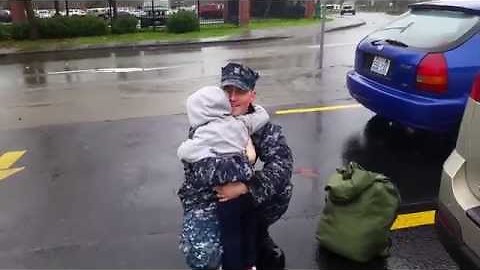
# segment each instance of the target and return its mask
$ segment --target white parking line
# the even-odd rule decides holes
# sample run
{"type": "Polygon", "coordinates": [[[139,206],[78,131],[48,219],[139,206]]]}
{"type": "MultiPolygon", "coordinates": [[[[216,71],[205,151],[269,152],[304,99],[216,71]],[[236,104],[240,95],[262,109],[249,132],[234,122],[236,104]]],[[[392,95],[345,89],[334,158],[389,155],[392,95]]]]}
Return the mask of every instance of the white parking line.
{"type": "Polygon", "coordinates": [[[51,75],[76,74],[81,73],[121,73],[142,72],[147,72],[163,70],[177,68],[182,67],[180,66],[169,66],[167,67],[163,67],[141,68],[134,67],[128,68],[106,68],[90,69],[72,70],[53,72],[49,72],[46,74],[51,75]]]}
{"type": "MultiPolygon", "coordinates": [[[[324,47],[333,47],[350,46],[354,46],[358,43],[331,43],[329,44],[324,44],[324,47]]],[[[320,48],[320,45],[318,44],[314,45],[310,45],[306,47],[313,49],[317,49],[320,48]]]]}
{"type": "Polygon", "coordinates": [[[68,74],[83,73],[94,72],[94,70],[92,69],[88,69],[84,70],[74,70],[68,71],[52,72],[48,72],[47,75],[57,75],[68,74]]]}

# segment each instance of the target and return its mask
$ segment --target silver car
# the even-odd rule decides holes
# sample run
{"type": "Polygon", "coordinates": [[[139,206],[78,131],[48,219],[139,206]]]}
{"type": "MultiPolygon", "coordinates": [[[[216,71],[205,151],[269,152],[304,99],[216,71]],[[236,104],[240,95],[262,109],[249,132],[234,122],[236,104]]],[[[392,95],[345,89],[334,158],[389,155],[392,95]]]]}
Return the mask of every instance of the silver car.
{"type": "Polygon", "coordinates": [[[341,8],[340,14],[343,15],[347,13],[349,13],[353,15],[357,14],[356,13],[355,6],[352,4],[343,4],[341,8]]]}
{"type": "Polygon", "coordinates": [[[480,73],[474,81],[472,91],[463,118],[460,129],[456,148],[451,154],[444,164],[443,172],[439,194],[439,208],[437,212],[435,224],[441,240],[444,244],[447,250],[451,253],[452,257],[456,258],[462,268],[469,269],[480,269],[480,73]]]}

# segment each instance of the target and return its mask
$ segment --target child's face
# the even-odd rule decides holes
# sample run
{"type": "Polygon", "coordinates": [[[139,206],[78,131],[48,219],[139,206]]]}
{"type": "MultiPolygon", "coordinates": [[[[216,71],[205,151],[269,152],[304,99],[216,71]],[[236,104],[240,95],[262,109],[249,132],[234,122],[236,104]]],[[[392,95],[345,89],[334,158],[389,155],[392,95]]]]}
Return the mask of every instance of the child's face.
{"type": "Polygon", "coordinates": [[[225,86],[224,89],[229,99],[230,104],[232,108],[231,114],[235,116],[240,115],[247,113],[249,106],[255,101],[256,95],[255,91],[253,90],[248,91],[242,90],[234,86],[225,86]]]}

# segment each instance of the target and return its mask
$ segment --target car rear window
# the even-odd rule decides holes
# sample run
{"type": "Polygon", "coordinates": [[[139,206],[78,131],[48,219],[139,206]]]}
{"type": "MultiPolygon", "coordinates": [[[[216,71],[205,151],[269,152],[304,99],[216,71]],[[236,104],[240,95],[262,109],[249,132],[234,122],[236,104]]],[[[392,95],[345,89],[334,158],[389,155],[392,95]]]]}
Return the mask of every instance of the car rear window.
{"type": "Polygon", "coordinates": [[[461,12],[456,11],[438,10],[415,10],[409,12],[377,31],[368,36],[372,39],[387,39],[399,41],[411,47],[426,49],[436,48],[450,45],[465,35],[469,31],[479,23],[479,17],[461,12]]]}

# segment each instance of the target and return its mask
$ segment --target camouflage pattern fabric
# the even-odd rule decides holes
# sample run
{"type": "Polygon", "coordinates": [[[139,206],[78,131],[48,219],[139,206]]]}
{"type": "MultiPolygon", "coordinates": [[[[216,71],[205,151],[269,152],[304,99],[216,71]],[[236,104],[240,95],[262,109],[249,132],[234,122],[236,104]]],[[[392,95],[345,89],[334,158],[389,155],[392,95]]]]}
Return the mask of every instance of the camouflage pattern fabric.
{"type": "Polygon", "coordinates": [[[180,238],[180,249],[185,254],[187,265],[193,269],[216,269],[220,266],[222,250],[220,240],[220,235],[216,213],[217,199],[213,187],[223,184],[238,181],[244,182],[247,186],[259,212],[264,224],[271,224],[278,220],[286,211],[292,194],[292,185],[290,181],[292,175],[293,161],[292,154],[281,131],[281,126],[268,123],[251,137],[258,156],[264,164],[263,169],[255,172],[249,181],[245,182],[245,177],[252,173],[250,166],[245,156],[235,155],[229,157],[207,158],[194,163],[184,163],[185,180],[178,193],[184,209],[184,216],[182,232],[180,238]]]}

